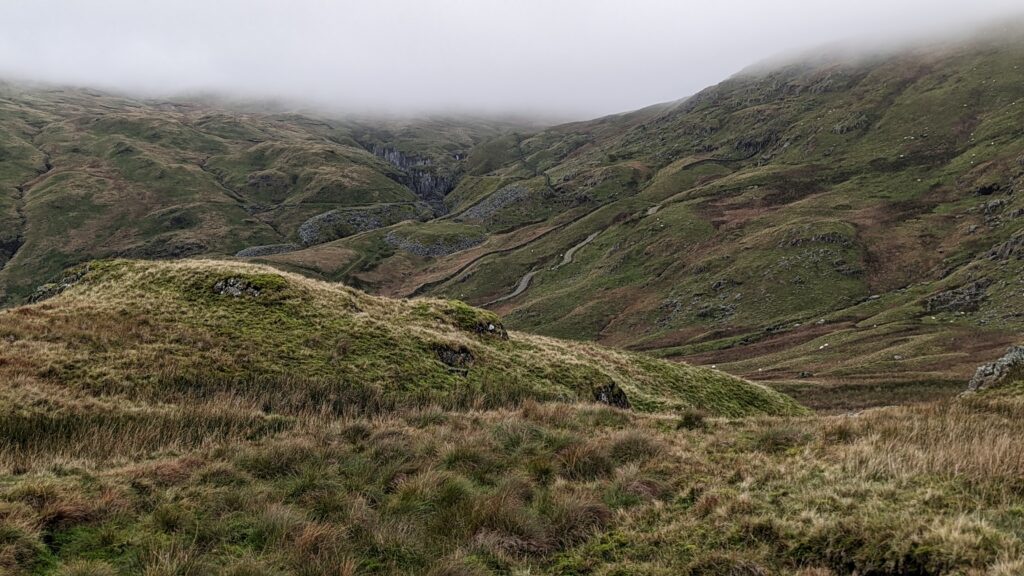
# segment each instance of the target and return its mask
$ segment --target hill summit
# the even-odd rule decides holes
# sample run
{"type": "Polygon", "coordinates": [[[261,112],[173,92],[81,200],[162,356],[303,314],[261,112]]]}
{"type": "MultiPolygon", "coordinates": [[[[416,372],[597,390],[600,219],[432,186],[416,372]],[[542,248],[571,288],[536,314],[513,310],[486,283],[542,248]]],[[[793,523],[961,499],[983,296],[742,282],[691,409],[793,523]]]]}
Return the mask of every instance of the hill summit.
{"type": "Polygon", "coordinates": [[[527,400],[595,401],[647,411],[693,409],[724,415],[799,413],[802,408],[781,394],[717,371],[658,360],[592,345],[505,331],[497,315],[454,301],[432,299],[398,300],[372,296],[341,285],[317,281],[264,266],[212,261],[149,262],[117,260],[92,262],[68,273],[58,284],[41,287],[35,297],[41,303],[4,312],[0,336],[7,343],[0,354],[0,373],[16,366],[17,373],[80,394],[99,396],[113,407],[111,396],[173,403],[177,397],[210,398],[220,394],[262,402],[266,414],[329,406],[338,413],[375,407],[437,403],[448,407],[497,406],[527,400]]]}

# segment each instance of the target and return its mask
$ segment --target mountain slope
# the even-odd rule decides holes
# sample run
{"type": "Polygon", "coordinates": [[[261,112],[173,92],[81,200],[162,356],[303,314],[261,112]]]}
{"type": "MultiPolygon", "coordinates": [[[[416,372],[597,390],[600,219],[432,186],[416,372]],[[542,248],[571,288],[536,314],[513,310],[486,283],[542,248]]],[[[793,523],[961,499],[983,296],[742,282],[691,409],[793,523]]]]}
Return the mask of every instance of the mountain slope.
{"type": "Polygon", "coordinates": [[[994,357],[1024,329],[1019,284],[1024,207],[1018,193],[1024,176],[1024,34],[1017,29],[962,44],[943,44],[857,59],[827,58],[746,72],[683,101],[619,116],[557,127],[526,138],[507,137],[475,148],[470,154],[471,170],[451,195],[451,221],[466,227],[464,238],[486,233],[486,241],[428,255],[371,249],[389,235],[411,236],[440,226],[435,221],[376,231],[276,259],[392,295],[438,294],[494,307],[516,328],[564,337],[592,339],[721,366],[749,377],[793,381],[802,374],[823,384],[934,383],[953,391],[983,357],[994,357]],[[357,265],[317,265],[328,249],[360,255],[357,265]]]}
{"type": "Polygon", "coordinates": [[[81,90],[0,85],[0,302],[16,303],[71,264],[110,256],[162,258],[210,254],[224,255],[281,253],[407,219],[428,219],[438,210],[436,195],[447,191],[463,168],[461,159],[468,149],[511,128],[513,124],[478,120],[429,119],[420,121],[325,121],[309,116],[239,108],[216,103],[151,101],[81,90]],[[412,142],[400,151],[392,139],[412,142]]]}
{"type": "Polygon", "coordinates": [[[1021,203],[1024,33],[1013,28],[960,44],[938,44],[863,57],[829,56],[754,68],[687,99],[625,114],[534,131],[512,123],[468,120],[322,120],[300,115],[234,110],[207,103],[156,103],[87,92],[5,88],[0,124],[5,132],[0,173],[6,193],[0,201],[0,285],[10,301],[20,301],[69,264],[109,256],[159,258],[208,255],[248,258],[390,296],[438,295],[492,308],[517,329],[647,351],[653,355],[717,366],[745,377],[773,382],[818,407],[843,409],[954,393],[980,361],[997,356],[1024,328],[1018,279],[1024,207],[1021,203]]]}

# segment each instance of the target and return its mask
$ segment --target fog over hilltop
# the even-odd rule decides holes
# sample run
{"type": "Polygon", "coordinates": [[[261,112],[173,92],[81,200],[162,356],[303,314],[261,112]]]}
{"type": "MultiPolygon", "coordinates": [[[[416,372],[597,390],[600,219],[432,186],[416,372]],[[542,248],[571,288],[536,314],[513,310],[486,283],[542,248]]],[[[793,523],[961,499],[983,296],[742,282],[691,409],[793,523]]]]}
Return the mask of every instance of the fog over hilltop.
{"type": "Polygon", "coordinates": [[[949,32],[1010,17],[1022,9],[1018,0],[874,0],[823,2],[800,0],[724,0],[714,3],[662,0],[517,0],[388,0],[369,2],[310,0],[249,0],[146,2],[132,0],[0,2],[0,18],[6,25],[0,40],[0,78],[89,86],[163,96],[205,92],[238,97],[283,99],[343,111],[517,113],[540,113],[580,118],[622,111],[686,96],[760,60],[829,43],[855,41],[866,47],[949,32]]]}

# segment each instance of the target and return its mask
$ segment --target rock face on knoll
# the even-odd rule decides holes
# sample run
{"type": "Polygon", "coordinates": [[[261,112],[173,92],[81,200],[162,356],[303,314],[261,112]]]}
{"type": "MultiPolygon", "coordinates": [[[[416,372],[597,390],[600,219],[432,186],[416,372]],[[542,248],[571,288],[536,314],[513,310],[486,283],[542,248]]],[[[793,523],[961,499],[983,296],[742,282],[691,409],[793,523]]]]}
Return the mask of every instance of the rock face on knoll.
{"type": "Polygon", "coordinates": [[[975,392],[1000,386],[1024,378],[1024,346],[1015,346],[1010,348],[1004,356],[997,360],[979,367],[968,384],[968,392],[975,392]]]}

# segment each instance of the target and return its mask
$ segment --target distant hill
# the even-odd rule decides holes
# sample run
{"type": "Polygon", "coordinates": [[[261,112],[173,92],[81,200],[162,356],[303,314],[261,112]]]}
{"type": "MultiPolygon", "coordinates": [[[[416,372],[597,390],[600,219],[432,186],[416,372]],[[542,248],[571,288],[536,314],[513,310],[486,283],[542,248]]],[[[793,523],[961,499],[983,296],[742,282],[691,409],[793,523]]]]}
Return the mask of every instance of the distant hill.
{"type": "Polygon", "coordinates": [[[806,60],[753,67],[689,98],[624,114],[539,130],[521,124],[483,120],[326,120],[295,114],[241,111],[209,104],[141,101],[87,91],[5,88],[0,103],[0,218],[0,287],[9,303],[20,302],[67,266],[98,257],[177,258],[204,255],[247,258],[390,296],[432,295],[456,298],[500,312],[514,329],[643,350],[658,356],[717,366],[750,378],[767,380],[819,407],[847,408],[957,392],[979,362],[997,357],[1024,329],[1020,282],[1024,208],[1020,195],[1024,168],[1024,35],[1015,29],[973,40],[857,57],[823,54],[806,60]]]}
{"type": "Polygon", "coordinates": [[[428,219],[444,211],[442,199],[464,169],[462,159],[473,146],[503,133],[514,125],[497,121],[443,119],[330,122],[308,116],[228,108],[210,103],[141,100],[92,91],[0,85],[0,302],[19,303],[41,283],[56,276],[67,266],[98,257],[180,258],[198,255],[271,254],[329,241],[355,232],[408,219],[428,219]]]}
{"type": "Polygon", "coordinates": [[[439,294],[491,306],[520,329],[647,350],[657,355],[716,365],[750,377],[783,381],[792,392],[832,385],[816,402],[876,402],[860,395],[861,383],[902,383],[903,389],[883,402],[938,390],[956,391],[980,359],[995,358],[1022,331],[1024,315],[1020,283],[1024,224],[1024,35],[1016,31],[961,44],[942,44],[859,58],[821,56],[811,61],[751,69],[687,99],[623,115],[555,127],[527,138],[503,137],[472,149],[466,175],[447,199],[453,213],[441,221],[400,225],[268,260],[306,268],[392,295],[439,294]],[[424,256],[408,250],[384,251],[382,237],[425,238],[459,229],[467,239],[485,233],[488,241],[448,254],[424,256]],[[330,255],[345,255],[341,267],[330,255]]]}

